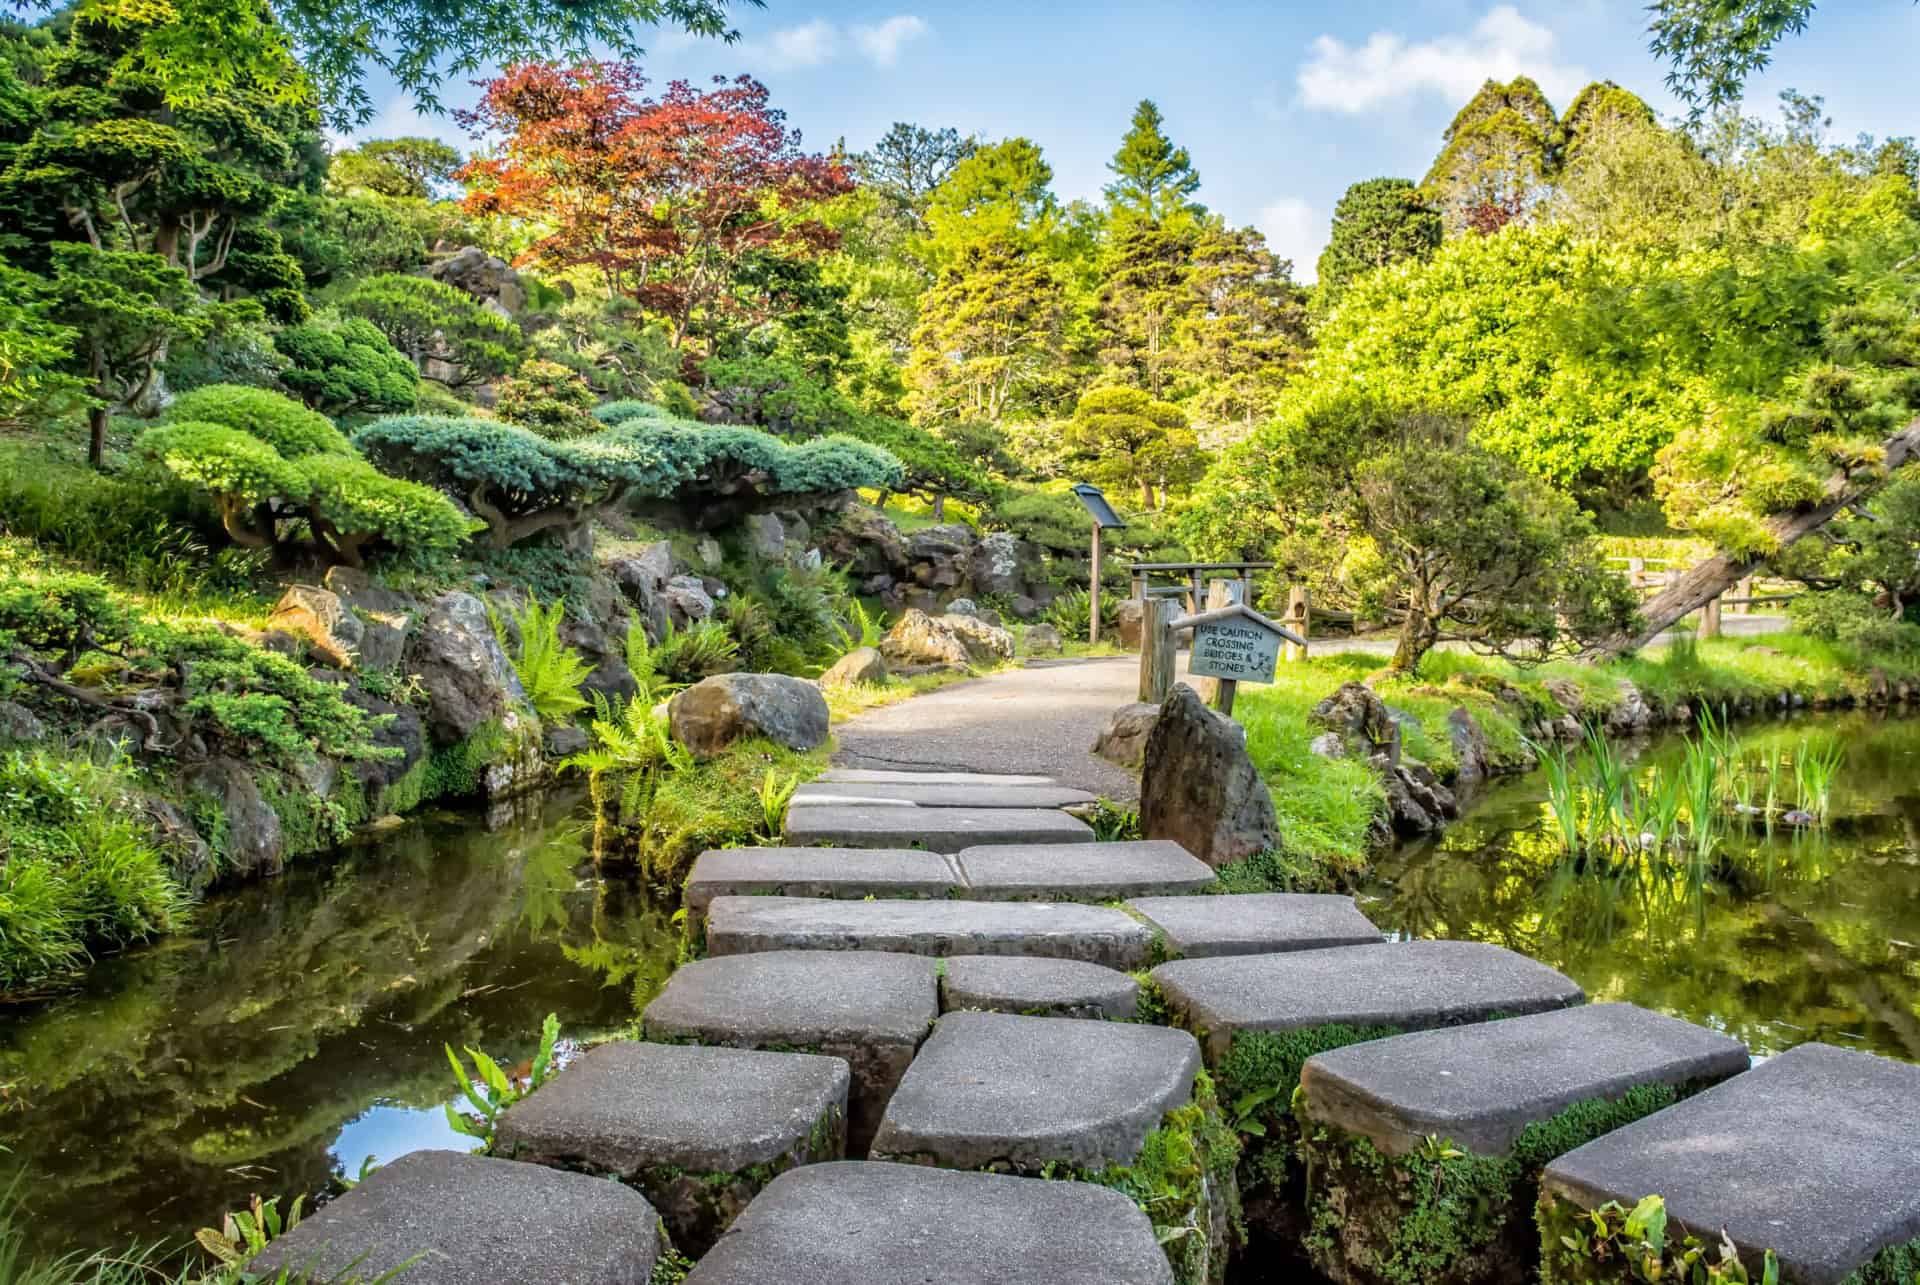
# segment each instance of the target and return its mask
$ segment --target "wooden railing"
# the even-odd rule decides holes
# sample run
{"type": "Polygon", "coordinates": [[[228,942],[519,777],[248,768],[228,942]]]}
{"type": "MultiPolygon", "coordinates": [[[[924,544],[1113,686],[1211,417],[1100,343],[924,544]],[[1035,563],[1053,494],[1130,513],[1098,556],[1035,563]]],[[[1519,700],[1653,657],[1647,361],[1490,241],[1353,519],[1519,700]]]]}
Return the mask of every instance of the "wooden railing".
{"type": "MultiPolygon", "coordinates": [[[[1750,576],[1739,580],[1730,592],[1710,602],[1703,609],[1699,637],[1717,637],[1721,633],[1723,611],[1730,609],[1736,614],[1752,615],[1756,606],[1786,605],[1804,592],[1795,583],[1783,580],[1750,576]]],[[[1675,560],[1652,557],[1611,557],[1608,564],[1621,568],[1633,587],[1643,599],[1654,597],[1688,570],[1675,560]]]]}

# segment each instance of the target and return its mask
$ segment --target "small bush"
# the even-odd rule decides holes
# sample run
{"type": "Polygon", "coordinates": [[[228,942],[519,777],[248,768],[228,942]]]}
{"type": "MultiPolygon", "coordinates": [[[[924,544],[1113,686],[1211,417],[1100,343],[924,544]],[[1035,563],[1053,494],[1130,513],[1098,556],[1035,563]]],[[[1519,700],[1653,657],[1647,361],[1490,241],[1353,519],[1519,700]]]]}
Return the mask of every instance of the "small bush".
{"type": "Polygon", "coordinates": [[[582,436],[604,426],[591,412],[596,397],[583,378],[556,362],[536,359],[525,362],[515,374],[499,383],[496,410],[502,418],[553,439],[582,436]]]}
{"type": "Polygon", "coordinates": [[[1920,628],[1891,616],[1862,594],[1849,590],[1832,590],[1805,594],[1793,600],[1788,607],[1788,617],[1798,631],[1812,637],[1869,651],[1920,652],[1920,628]]]}
{"type": "Polygon", "coordinates": [[[271,390],[230,384],[207,385],[176,397],[168,408],[167,420],[178,423],[209,423],[235,430],[258,440],[287,461],[317,453],[350,454],[349,442],[327,417],[271,390]]]}
{"type": "Polygon", "coordinates": [[[413,409],[420,380],[413,363],[364,318],[351,317],[328,321],[315,321],[282,330],[274,338],[274,345],[289,364],[280,373],[280,382],[313,408],[331,415],[398,412],[413,409]]]}
{"type": "MultiPolygon", "coordinates": [[[[1048,611],[1048,619],[1060,632],[1063,638],[1071,640],[1084,640],[1090,635],[1092,610],[1091,597],[1087,591],[1075,589],[1062,594],[1055,599],[1048,611]]],[[[1102,595],[1101,616],[1103,633],[1117,628],[1119,602],[1111,595],[1102,595]]]]}

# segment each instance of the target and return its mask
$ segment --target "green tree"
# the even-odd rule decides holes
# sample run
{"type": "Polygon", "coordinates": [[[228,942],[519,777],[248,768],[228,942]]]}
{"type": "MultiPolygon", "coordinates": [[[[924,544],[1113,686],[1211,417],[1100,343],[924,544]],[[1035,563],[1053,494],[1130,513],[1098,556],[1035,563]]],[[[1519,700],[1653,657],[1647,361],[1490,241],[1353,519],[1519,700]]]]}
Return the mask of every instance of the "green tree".
{"type": "Polygon", "coordinates": [[[446,195],[465,159],[457,149],[439,140],[422,137],[371,140],[335,154],[328,165],[327,183],[347,193],[357,189],[392,198],[426,199],[446,195]]]}
{"type": "Polygon", "coordinates": [[[431,360],[447,373],[444,382],[455,388],[490,381],[518,367],[526,345],[523,333],[511,319],[488,309],[458,288],[421,277],[390,273],[360,281],[339,300],[341,313],[367,320],[424,372],[431,360]]]}
{"type": "Polygon", "coordinates": [[[1523,76],[1505,84],[1489,80],[1455,116],[1444,133],[1444,147],[1420,185],[1428,201],[1440,211],[1448,235],[1493,231],[1525,216],[1544,195],[1564,141],[1561,122],[1536,82],[1523,76]]]}
{"type": "Polygon", "coordinates": [[[927,203],[925,221],[929,232],[923,250],[936,268],[946,268],[969,248],[991,242],[1031,251],[1040,247],[1059,230],[1061,208],[1051,189],[1053,173],[1037,145],[1024,138],[1015,138],[980,147],[955,165],[946,180],[936,188],[927,203]]]}
{"type": "Polygon", "coordinates": [[[1089,391],[1079,399],[1071,419],[1063,426],[1063,442],[1087,468],[1090,475],[1104,484],[1137,489],[1142,508],[1156,508],[1170,490],[1183,490],[1203,473],[1206,462],[1180,408],[1134,388],[1106,387],[1089,391]]]}
{"type": "Polygon", "coordinates": [[[373,324],[361,317],[328,317],[281,330],[273,338],[274,347],[288,363],[279,380],[313,408],[333,416],[367,413],[390,413],[412,409],[420,377],[411,361],[391,344],[373,324]]]}
{"type": "Polygon", "coordinates": [[[948,180],[957,166],[975,153],[980,145],[972,136],[963,136],[954,128],[931,129],[905,122],[895,122],[870,150],[853,156],[853,169],[861,185],[880,197],[890,215],[915,232],[925,232],[925,214],[935,190],[948,180]]]}
{"type": "Polygon", "coordinates": [[[1190,287],[1193,249],[1201,230],[1190,220],[1171,225],[1149,220],[1129,220],[1118,223],[1102,261],[1102,282],[1098,296],[1101,339],[1100,361],[1108,377],[1139,386],[1157,399],[1166,395],[1170,381],[1175,327],[1201,303],[1190,287]]]}
{"type": "Polygon", "coordinates": [[[908,371],[909,402],[916,420],[924,424],[965,420],[998,424],[1014,413],[1042,405],[1060,373],[1068,305],[1064,286],[1050,261],[1004,240],[967,242],[923,298],[908,371]]]}
{"type": "Polygon", "coordinates": [[[1329,308],[1352,279],[1392,264],[1430,256],[1443,239],[1441,215],[1428,205],[1412,181],[1396,178],[1376,178],[1352,184],[1335,205],[1328,244],[1318,260],[1316,305],[1323,309],[1329,308]]]}
{"type": "Polygon", "coordinates": [[[48,421],[72,406],[85,402],[85,384],[71,372],[73,348],[78,335],[56,319],[56,298],[45,279],[0,263],[0,425],[19,427],[48,421]]]}
{"type": "MultiPolygon", "coordinates": [[[[1211,427],[1215,438],[1243,435],[1277,406],[1281,389],[1302,364],[1309,346],[1304,290],[1292,280],[1290,262],[1276,259],[1256,229],[1232,229],[1208,220],[1193,248],[1186,288],[1197,302],[1178,322],[1174,332],[1177,397],[1198,424],[1211,427]]],[[[1218,444],[1203,434],[1203,444],[1218,444]]]]}
{"type": "Polygon", "coordinates": [[[1650,6],[1650,50],[1669,62],[1668,87],[1690,105],[1696,117],[1706,110],[1737,103],[1747,77],[1768,65],[1772,48],[1782,37],[1802,33],[1814,8],[1814,0],[1656,0],[1650,6]]]}
{"type": "MultiPolygon", "coordinates": [[[[116,79],[139,76],[151,80],[171,108],[204,107],[244,80],[271,86],[279,103],[328,103],[330,123],[343,128],[369,121],[375,109],[364,85],[369,68],[380,71],[427,109],[438,109],[438,91],[446,77],[532,59],[579,59],[610,51],[615,57],[640,57],[640,32],[655,25],[671,25],[701,36],[737,39],[727,22],[728,0],[456,0],[286,0],[269,5],[252,0],[80,0],[76,13],[84,20],[137,31],[137,36],[104,71],[116,79]]],[[[22,0],[22,7],[46,11],[64,7],[60,0],[22,0]]]]}
{"type": "Polygon", "coordinates": [[[257,305],[206,305],[186,273],[152,254],[95,249],[85,244],[65,243],[53,246],[52,314],[75,333],[74,362],[90,393],[88,462],[102,467],[109,412],[113,407],[141,402],[151,392],[170,345],[178,340],[202,338],[217,326],[258,313],[257,305]]]}
{"type": "Polygon", "coordinates": [[[1143,220],[1152,223],[1164,223],[1196,210],[1191,198],[1201,185],[1187,149],[1175,146],[1163,130],[1164,119],[1154,102],[1143,99],[1134,110],[1131,126],[1108,168],[1117,177],[1104,191],[1118,221],[1143,220]]]}

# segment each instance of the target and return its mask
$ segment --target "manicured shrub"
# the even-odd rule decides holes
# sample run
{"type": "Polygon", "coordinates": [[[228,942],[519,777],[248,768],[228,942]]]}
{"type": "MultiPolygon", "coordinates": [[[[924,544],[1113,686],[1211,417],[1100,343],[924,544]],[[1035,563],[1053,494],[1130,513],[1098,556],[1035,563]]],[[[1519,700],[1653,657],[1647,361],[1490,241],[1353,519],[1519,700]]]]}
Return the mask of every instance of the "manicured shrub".
{"type": "Polygon", "coordinates": [[[443,554],[457,547],[471,530],[471,523],[434,489],[382,474],[361,457],[325,417],[267,390],[213,385],[177,399],[173,418],[141,436],[140,449],[147,458],[176,479],[208,495],[230,537],[247,548],[281,550],[293,540],[294,523],[304,523],[314,546],[330,561],[358,567],[369,549],[379,546],[426,555],[443,554]]]}
{"type": "Polygon", "coordinates": [[[379,420],[360,429],[354,440],[378,465],[459,496],[489,526],[493,547],[503,549],[549,529],[577,527],[596,507],[624,499],[671,504],[712,525],[725,515],[776,499],[888,484],[899,479],[900,467],[890,455],[866,444],[837,436],[793,446],[753,430],[662,419],[632,419],[616,427],[569,440],[553,440],[509,424],[475,418],[408,416],[379,420]]]}
{"type": "Polygon", "coordinates": [[[622,399],[602,404],[591,411],[592,417],[607,426],[614,426],[636,419],[648,419],[653,420],[670,418],[667,411],[658,405],[633,399],[622,399]]]}
{"type": "Polygon", "coordinates": [[[440,282],[403,274],[389,274],[363,279],[339,300],[342,313],[367,320],[420,368],[431,358],[447,362],[453,376],[444,382],[457,386],[490,381],[515,369],[525,353],[526,341],[516,322],[486,308],[465,292],[440,282]]]}
{"type": "Polygon", "coordinates": [[[308,406],[331,415],[362,413],[396,413],[414,408],[419,377],[414,365],[370,321],[356,316],[341,319],[319,320],[280,331],[274,338],[274,346],[289,364],[280,374],[280,382],[303,399],[308,406]]]}

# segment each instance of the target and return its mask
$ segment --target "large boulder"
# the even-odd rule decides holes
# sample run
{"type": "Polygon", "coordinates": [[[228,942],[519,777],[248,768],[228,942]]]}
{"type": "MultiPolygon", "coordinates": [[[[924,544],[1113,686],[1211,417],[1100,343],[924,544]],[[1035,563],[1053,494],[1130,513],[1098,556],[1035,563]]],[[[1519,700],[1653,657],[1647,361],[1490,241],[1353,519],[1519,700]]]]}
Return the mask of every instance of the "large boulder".
{"type": "Polygon", "coordinates": [[[355,666],[365,633],[364,623],[338,594],[315,586],[295,584],[287,589],[269,616],[269,628],[304,637],[316,658],[336,668],[349,669],[355,666]]]}
{"type": "Polygon", "coordinates": [[[1657,723],[1655,713],[1638,688],[1630,680],[1620,679],[1617,685],[1620,700],[1607,712],[1606,725],[1608,733],[1615,736],[1632,736],[1647,733],[1657,723]]]}
{"type": "Polygon", "coordinates": [[[284,868],[285,845],[279,816],[262,795],[247,763],[222,757],[196,764],[183,775],[183,783],[189,794],[204,797],[214,805],[224,825],[218,854],[224,873],[237,878],[280,875],[284,868]]]}
{"type": "Polygon", "coordinates": [[[676,629],[684,630],[712,616],[715,609],[714,600],[702,578],[691,575],[676,575],[666,582],[660,596],[668,617],[676,629]]]}
{"type": "Polygon", "coordinates": [[[497,311],[510,316],[523,310],[527,303],[527,293],[516,270],[505,261],[476,246],[466,246],[428,266],[425,271],[427,276],[459,289],[480,301],[494,304],[497,311]]]}
{"type": "Polygon", "coordinates": [[[928,527],[914,533],[907,545],[908,570],[913,581],[923,588],[938,592],[958,590],[969,584],[975,540],[972,530],[963,524],[953,523],[928,527]]]}
{"type": "Polygon", "coordinates": [[[750,515],[742,521],[742,528],[749,550],[763,562],[781,562],[787,557],[787,531],[780,518],[770,513],[750,515]]]}
{"type": "Polygon", "coordinates": [[[857,684],[877,684],[886,682],[890,672],[885,658],[876,647],[859,647],[848,653],[821,675],[819,682],[823,685],[851,686],[857,684]]]}
{"type": "Polygon", "coordinates": [[[908,565],[908,546],[906,538],[882,512],[867,505],[855,504],[841,508],[832,524],[814,533],[826,559],[845,568],[856,578],[863,580],[884,578],[890,581],[905,577],[908,565]]]}
{"type": "Polygon", "coordinates": [[[0,700],[0,743],[34,743],[45,739],[47,733],[45,725],[32,711],[17,702],[0,700]]]}
{"type": "Polygon", "coordinates": [[[994,595],[1006,598],[1017,597],[1025,592],[1036,559],[1031,548],[1012,533],[996,532],[982,537],[971,555],[970,584],[972,592],[977,595],[994,595]]]}
{"type": "Polygon", "coordinates": [[[672,735],[701,758],[713,756],[740,739],[759,736],[795,750],[811,750],[827,741],[830,712],[819,687],[811,681],[780,674],[736,673],[711,676],[675,696],[668,706],[672,735]]]}
{"type": "Polygon", "coordinates": [[[951,614],[936,617],[912,608],[901,616],[878,646],[886,660],[897,667],[937,664],[964,666],[1013,659],[1014,645],[1012,635],[1006,630],[971,616],[951,614]]]}
{"type": "Polygon", "coordinates": [[[1469,710],[1462,706],[1457,706],[1448,713],[1447,724],[1450,742],[1457,768],[1455,780],[1465,784],[1480,781],[1493,774],[1494,768],[1492,751],[1486,733],[1469,710]]]}
{"type": "Polygon", "coordinates": [[[1400,757],[1401,738],[1399,722],[1394,713],[1371,688],[1357,682],[1348,682],[1317,704],[1309,714],[1309,726],[1332,735],[1346,756],[1365,758],[1382,755],[1397,763],[1400,757]]]}
{"type": "Polygon", "coordinates": [[[526,694],[507,656],[495,637],[484,604],[470,593],[450,592],[433,601],[419,629],[409,639],[406,664],[419,679],[427,697],[427,720],[432,739],[441,745],[460,741],[488,722],[501,720],[526,701],[526,694]]]}
{"type": "Polygon", "coordinates": [[[597,693],[611,701],[630,700],[638,691],[637,683],[625,660],[623,639],[616,642],[597,622],[584,615],[575,615],[570,612],[561,624],[560,640],[579,651],[593,669],[582,682],[582,689],[589,694],[597,693]]]}
{"type": "Polygon", "coordinates": [[[1044,623],[1034,625],[1028,628],[1025,635],[1026,650],[1030,656],[1058,655],[1063,650],[1063,641],[1059,632],[1053,625],[1044,623]]]}
{"type": "Polygon", "coordinates": [[[1246,750],[1244,728],[1204,706],[1190,687],[1178,683],[1162,706],[1147,740],[1142,771],[1140,818],[1144,837],[1171,839],[1215,869],[1277,845],[1277,820],[1270,792],[1246,750]]]}
{"type": "Polygon", "coordinates": [[[1141,768],[1145,757],[1147,745],[1162,708],[1157,704],[1136,702],[1119,707],[1110,715],[1091,748],[1091,752],[1120,766],[1137,770],[1141,768]]]}

